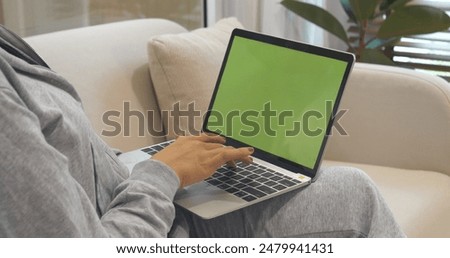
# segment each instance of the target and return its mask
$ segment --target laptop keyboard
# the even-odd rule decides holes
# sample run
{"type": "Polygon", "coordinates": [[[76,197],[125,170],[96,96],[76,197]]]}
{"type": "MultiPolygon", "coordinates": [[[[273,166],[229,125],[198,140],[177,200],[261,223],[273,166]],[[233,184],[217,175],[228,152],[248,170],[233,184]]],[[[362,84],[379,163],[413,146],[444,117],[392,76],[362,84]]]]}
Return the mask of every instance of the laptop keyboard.
{"type": "Polygon", "coordinates": [[[208,183],[224,190],[236,196],[249,202],[267,195],[273,194],[289,187],[292,187],[302,182],[301,181],[291,178],[264,166],[253,163],[248,165],[239,161],[234,168],[224,166],[220,168],[209,178],[205,180],[208,183]]]}
{"type": "Polygon", "coordinates": [[[149,147],[140,150],[150,155],[153,155],[160,151],[172,143],[175,140],[170,140],[172,141],[168,141],[153,145],[149,147]]]}
{"type": "MultiPolygon", "coordinates": [[[[213,175],[205,180],[208,184],[215,186],[228,192],[248,202],[249,202],[294,186],[302,182],[282,174],[264,166],[255,163],[249,164],[238,162],[235,167],[231,167],[223,166],[216,171],[213,175]]],[[[140,150],[150,155],[153,155],[165,148],[174,141],[168,141],[145,148],[140,150]]]]}

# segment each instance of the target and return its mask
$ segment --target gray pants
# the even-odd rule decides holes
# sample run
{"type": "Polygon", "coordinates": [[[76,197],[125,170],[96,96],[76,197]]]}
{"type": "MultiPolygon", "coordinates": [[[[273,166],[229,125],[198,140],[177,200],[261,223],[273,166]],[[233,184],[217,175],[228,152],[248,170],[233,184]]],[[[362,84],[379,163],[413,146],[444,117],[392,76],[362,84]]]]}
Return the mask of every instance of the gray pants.
{"type": "Polygon", "coordinates": [[[391,212],[374,184],[366,174],[358,169],[345,167],[331,167],[323,170],[315,182],[306,187],[225,215],[209,220],[205,220],[179,209],[172,229],[169,235],[173,237],[307,237],[401,237],[405,236],[395,221],[391,212]]]}

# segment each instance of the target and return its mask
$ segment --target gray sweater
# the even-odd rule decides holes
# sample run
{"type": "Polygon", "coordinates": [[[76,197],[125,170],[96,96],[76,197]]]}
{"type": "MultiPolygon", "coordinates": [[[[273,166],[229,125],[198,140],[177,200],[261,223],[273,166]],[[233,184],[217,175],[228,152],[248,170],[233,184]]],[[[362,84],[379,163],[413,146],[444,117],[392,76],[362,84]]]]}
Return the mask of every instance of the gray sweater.
{"type": "Polygon", "coordinates": [[[30,64],[12,55],[0,48],[0,237],[166,237],[176,216],[172,201],[179,184],[178,178],[170,168],[163,164],[153,160],[144,161],[136,166],[131,176],[112,150],[95,134],[83,110],[80,99],[75,90],[67,81],[50,70],[42,66],[30,64]]]}

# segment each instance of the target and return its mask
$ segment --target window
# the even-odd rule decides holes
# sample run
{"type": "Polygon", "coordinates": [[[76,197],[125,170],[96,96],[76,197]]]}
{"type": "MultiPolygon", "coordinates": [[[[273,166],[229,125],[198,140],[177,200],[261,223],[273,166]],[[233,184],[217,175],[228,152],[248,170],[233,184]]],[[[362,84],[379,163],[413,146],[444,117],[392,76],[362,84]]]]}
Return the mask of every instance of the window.
{"type": "MultiPolygon", "coordinates": [[[[449,31],[403,38],[393,49],[393,60],[403,66],[412,67],[416,69],[438,75],[450,82],[450,29],[449,31]]],[[[434,6],[446,11],[450,15],[450,0],[421,0],[419,1],[415,1],[416,4],[425,4],[429,6],[434,6]]]]}
{"type": "Polygon", "coordinates": [[[163,18],[175,21],[188,29],[195,29],[203,26],[203,0],[120,0],[9,0],[0,0],[0,22],[18,34],[23,37],[28,36],[55,31],[99,24],[130,19],[147,18],[163,18]]]}

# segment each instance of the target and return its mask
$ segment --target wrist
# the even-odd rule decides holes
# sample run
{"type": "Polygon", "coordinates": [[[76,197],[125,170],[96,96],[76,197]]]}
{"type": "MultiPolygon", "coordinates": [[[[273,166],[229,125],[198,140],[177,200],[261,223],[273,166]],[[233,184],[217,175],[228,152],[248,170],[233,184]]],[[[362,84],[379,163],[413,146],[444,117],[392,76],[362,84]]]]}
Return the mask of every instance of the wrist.
{"type": "Polygon", "coordinates": [[[184,183],[185,181],[182,175],[178,172],[179,170],[168,162],[163,159],[161,159],[156,155],[151,158],[151,159],[160,163],[167,167],[177,178],[179,183],[178,187],[181,188],[185,186],[184,183]]]}

